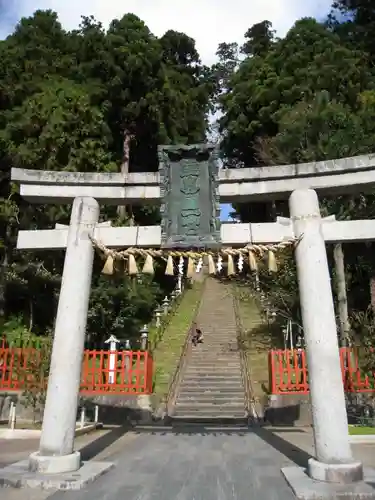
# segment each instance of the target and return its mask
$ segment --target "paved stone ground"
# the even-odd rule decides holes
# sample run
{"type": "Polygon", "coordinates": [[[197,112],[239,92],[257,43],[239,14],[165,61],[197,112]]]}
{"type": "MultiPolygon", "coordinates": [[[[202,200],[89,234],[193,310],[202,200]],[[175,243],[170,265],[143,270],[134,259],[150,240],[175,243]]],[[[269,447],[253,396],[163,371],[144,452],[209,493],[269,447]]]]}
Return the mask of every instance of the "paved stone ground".
{"type": "MultiPolygon", "coordinates": [[[[306,457],[307,455],[314,456],[315,452],[314,448],[312,428],[293,428],[295,429],[286,428],[284,429],[273,429],[271,434],[274,441],[288,443],[287,446],[290,452],[293,448],[296,450],[300,457],[306,457]]],[[[366,444],[364,443],[352,443],[351,447],[352,449],[354,458],[362,462],[365,467],[370,467],[375,469],[375,442],[366,444]]]]}
{"type": "Polygon", "coordinates": [[[247,431],[223,429],[205,430],[201,427],[178,428],[174,429],[156,429],[152,432],[148,429],[140,430],[138,438],[129,444],[117,458],[117,467],[101,478],[85,491],[70,493],[58,493],[53,496],[53,500],[92,500],[106,498],[113,500],[230,500],[242,500],[252,498],[259,500],[292,500],[293,496],[280,472],[280,467],[291,462],[255,434],[247,431]]]}
{"type": "Polygon", "coordinates": [[[127,439],[120,444],[124,437],[118,440],[115,447],[104,456],[100,453],[96,455],[95,459],[116,461],[116,467],[85,490],[78,492],[60,492],[54,493],[41,491],[4,489],[0,494],[2,500],[103,500],[242,500],[252,498],[259,500],[292,500],[294,497],[280,472],[280,468],[285,465],[290,465],[291,461],[253,432],[229,428],[209,430],[191,427],[185,428],[180,427],[173,430],[169,428],[144,428],[127,434],[127,439]]]}
{"type": "Polygon", "coordinates": [[[0,439],[0,466],[1,468],[14,462],[21,460],[26,456],[33,450],[35,451],[38,447],[39,440],[29,439],[18,439],[16,440],[0,439]]]}
{"type": "MultiPolygon", "coordinates": [[[[0,500],[246,500],[295,500],[280,471],[281,467],[296,463],[303,466],[313,451],[312,432],[301,429],[254,430],[224,428],[184,427],[180,426],[175,428],[140,428],[128,432],[120,428],[102,431],[95,435],[83,436],[77,439],[77,444],[86,459],[116,461],[116,467],[85,490],[78,492],[54,492],[26,489],[22,490],[8,489],[0,490],[0,500]]],[[[354,455],[368,465],[375,466],[375,445],[353,445],[354,455]]],[[[30,450],[25,451],[18,459],[25,458],[30,450]]],[[[3,451],[0,444],[0,458],[3,451]]]]}

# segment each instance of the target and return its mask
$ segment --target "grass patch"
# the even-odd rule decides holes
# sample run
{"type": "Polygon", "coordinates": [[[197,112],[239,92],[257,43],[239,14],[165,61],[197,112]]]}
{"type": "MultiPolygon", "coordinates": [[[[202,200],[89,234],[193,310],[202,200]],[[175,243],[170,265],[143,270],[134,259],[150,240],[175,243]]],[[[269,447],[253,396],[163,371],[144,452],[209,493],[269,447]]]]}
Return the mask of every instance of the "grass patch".
{"type": "Polygon", "coordinates": [[[375,435],[375,427],[359,426],[349,426],[349,434],[352,435],[375,435]]]}
{"type": "Polygon", "coordinates": [[[250,294],[248,290],[241,286],[235,285],[233,291],[238,301],[238,310],[241,319],[243,330],[242,346],[245,350],[247,357],[250,373],[254,399],[260,402],[268,392],[269,380],[268,353],[272,346],[272,336],[267,325],[262,317],[255,300],[250,294]]]}
{"type": "Polygon", "coordinates": [[[166,328],[162,338],[153,352],[154,364],[154,404],[157,405],[168,392],[170,381],[176,369],[186,337],[187,332],[194,318],[196,310],[201,298],[203,290],[204,282],[194,282],[191,288],[185,291],[178,308],[166,328]]]}

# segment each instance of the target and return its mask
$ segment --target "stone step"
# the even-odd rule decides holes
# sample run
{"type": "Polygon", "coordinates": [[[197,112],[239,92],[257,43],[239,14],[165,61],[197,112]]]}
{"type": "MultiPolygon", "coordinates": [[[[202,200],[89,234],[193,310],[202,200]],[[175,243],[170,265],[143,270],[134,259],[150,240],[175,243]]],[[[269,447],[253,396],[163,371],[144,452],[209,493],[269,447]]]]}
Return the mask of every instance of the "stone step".
{"type": "Polygon", "coordinates": [[[195,371],[197,370],[201,372],[205,372],[205,370],[219,372],[224,371],[228,372],[232,370],[236,370],[241,371],[241,366],[240,362],[234,363],[229,364],[229,360],[227,363],[223,362],[222,363],[214,362],[209,363],[201,361],[195,361],[193,364],[193,362],[187,366],[186,370],[195,371]]]}
{"type": "Polygon", "coordinates": [[[243,393],[234,394],[213,394],[208,392],[199,394],[194,393],[192,394],[179,394],[177,401],[178,403],[199,402],[212,402],[212,404],[221,403],[222,401],[225,405],[227,403],[225,402],[240,403],[244,402],[244,397],[243,393]]]}
{"type": "Polygon", "coordinates": [[[195,370],[191,371],[185,373],[182,381],[190,381],[194,379],[198,381],[203,379],[204,380],[211,379],[214,381],[223,379],[228,380],[228,379],[236,381],[237,380],[242,381],[242,375],[240,370],[234,370],[226,372],[221,370],[208,372],[195,370]]]}
{"type": "Polygon", "coordinates": [[[214,348],[218,349],[219,348],[233,348],[238,346],[237,339],[238,338],[229,339],[231,338],[223,339],[213,339],[207,340],[209,339],[204,338],[202,343],[198,344],[198,346],[195,346],[193,350],[194,353],[205,352],[209,351],[214,348]]]}
{"type": "Polygon", "coordinates": [[[188,375],[190,376],[184,376],[181,382],[181,385],[195,385],[199,386],[200,385],[209,386],[214,384],[217,385],[223,385],[230,384],[235,386],[238,385],[238,386],[242,385],[242,378],[240,374],[231,375],[225,376],[220,375],[214,376],[198,377],[193,374],[188,375]]]}
{"type": "Polygon", "coordinates": [[[212,353],[205,356],[201,355],[197,356],[192,355],[188,362],[187,367],[195,363],[213,365],[217,365],[215,366],[221,365],[223,366],[233,364],[240,364],[240,361],[238,353],[231,353],[225,357],[222,352],[212,353]]]}
{"type": "Polygon", "coordinates": [[[188,415],[192,417],[199,418],[215,418],[223,416],[226,418],[244,418],[247,413],[244,407],[239,409],[233,409],[229,408],[225,410],[212,408],[202,409],[195,410],[190,408],[180,408],[182,409],[174,408],[173,416],[184,416],[188,415]]]}
{"type": "Polygon", "coordinates": [[[180,410],[184,408],[193,411],[198,411],[202,410],[205,411],[209,409],[214,410],[220,410],[226,413],[234,411],[244,411],[245,405],[244,401],[236,402],[230,402],[222,403],[224,402],[215,403],[203,401],[203,402],[199,401],[193,402],[181,402],[177,401],[176,409],[180,410]]]}
{"type": "Polygon", "coordinates": [[[187,366],[187,371],[193,371],[198,370],[199,372],[212,371],[218,372],[223,371],[237,370],[241,371],[241,362],[235,363],[224,363],[226,364],[212,363],[210,364],[201,362],[203,363],[193,363],[187,366]]]}
{"type": "Polygon", "coordinates": [[[239,362],[239,351],[230,351],[226,353],[221,350],[213,351],[213,350],[208,352],[202,353],[192,353],[190,360],[189,358],[189,363],[196,361],[201,362],[205,361],[209,363],[213,363],[217,364],[220,363],[224,364],[232,362],[239,362]]]}
{"type": "MultiPolygon", "coordinates": [[[[198,317],[197,323],[199,328],[205,333],[203,330],[204,326],[206,329],[206,331],[229,332],[233,333],[233,332],[237,331],[237,324],[235,319],[226,317],[219,316],[207,318],[207,313],[203,313],[206,315],[200,317],[203,319],[201,321],[198,317]]],[[[217,305],[213,308],[217,307],[217,305]]]]}
{"type": "Polygon", "coordinates": [[[200,380],[216,382],[215,381],[237,380],[241,381],[242,377],[240,371],[234,373],[232,372],[228,374],[222,373],[219,369],[219,371],[215,373],[208,374],[204,372],[198,373],[195,369],[195,371],[185,374],[183,378],[183,382],[193,380],[193,379],[198,381],[200,380]]]}
{"type": "Polygon", "coordinates": [[[207,318],[203,321],[198,321],[198,327],[202,330],[203,334],[209,333],[214,334],[218,334],[236,335],[238,330],[236,322],[227,318],[219,317],[209,319],[207,318]]]}
{"type": "Polygon", "coordinates": [[[226,362],[235,361],[233,362],[239,361],[239,351],[235,350],[228,350],[221,348],[216,349],[209,349],[211,350],[196,352],[198,351],[193,351],[191,354],[190,362],[194,360],[200,360],[198,361],[206,360],[211,363],[216,361],[217,362],[226,362]]]}
{"type": "Polygon", "coordinates": [[[231,351],[226,356],[224,352],[219,349],[215,351],[210,351],[209,353],[192,355],[188,363],[193,363],[196,361],[201,364],[204,360],[205,362],[218,364],[219,363],[223,364],[230,363],[231,361],[235,363],[239,363],[239,356],[238,352],[231,351]]]}
{"type": "Polygon", "coordinates": [[[231,388],[225,385],[219,387],[205,386],[192,385],[180,386],[179,396],[189,396],[193,395],[198,397],[201,395],[205,395],[209,394],[213,396],[218,395],[223,395],[223,397],[231,397],[244,394],[244,390],[242,386],[237,384],[231,388]]]}
{"type": "Polygon", "coordinates": [[[213,363],[207,366],[207,363],[200,362],[196,362],[187,366],[185,373],[187,372],[194,373],[198,372],[204,374],[209,372],[215,374],[221,374],[219,373],[229,374],[235,372],[241,373],[241,364],[239,363],[231,365],[227,365],[225,362],[219,363],[213,363]]]}
{"type": "Polygon", "coordinates": [[[218,336],[226,336],[231,337],[237,335],[237,324],[229,324],[225,318],[217,318],[212,322],[200,322],[198,327],[202,330],[203,334],[208,334],[218,336]],[[217,326],[223,324],[226,326],[217,326]],[[205,328],[205,330],[202,329],[205,328]]]}
{"type": "Polygon", "coordinates": [[[229,338],[223,339],[215,339],[213,338],[209,340],[203,338],[203,342],[196,347],[193,352],[202,352],[209,351],[212,346],[218,347],[223,346],[236,346],[237,348],[237,340],[236,338],[230,339],[229,338]]]}
{"type": "Polygon", "coordinates": [[[237,334],[235,333],[228,335],[229,334],[218,335],[213,332],[209,333],[206,331],[207,332],[203,332],[204,337],[203,338],[203,343],[200,345],[203,346],[207,345],[207,343],[211,342],[232,342],[232,343],[237,341],[237,334]]]}
{"type": "Polygon", "coordinates": [[[192,380],[183,380],[180,386],[181,393],[185,388],[190,388],[194,389],[199,393],[200,391],[215,390],[222,390],[228,392],[238,387],[239,389],[243,390],[242,379],[230,380],[221,380],[211,381],[194,379],[192,380]]]}
{"type": "Polygon", "coordinates": [[[242,384],[234,383],[223,383],[219,384],[184,384],[180,386],[180,390],[179,395],[192,394],[199,396],[199,394],[207,393],[208,392],[215,393],[215,392],[229,395],[240,394],[244,394],[244,390],[242,384]]]}
{"type": "Polygon", "coordinates": [[[248,428],[248,418],[240,416],[241,417],[225,416],[205,416],[201,417],[194,415],[187,415],[173,415],[171,419],[172,427],[194,428],[194,426],[199,426],[204,425],[214,429],[218,428],[218,432],[224,430],[224,432],[228,432],[232,429],[245,432],[248,428]],[[231,426],[229,430],[227,426],[231,426]]]}
{"type": "Polygon", "coordinates": [[[224,336],[215,338],[212,334],[211,338],[207,338],[207,334],[203,339],[203,342],[199,344],[197,350],[205,350],[208,346],[213,345],[219,345],[236,344],[237,342],[237,337],[233,336],[233,337],[224,336]]]}
{"type": "Polygon", "coordinates": [[[212,393],[216,392],[224,394],[232,395],[237,394],[244,394],[243,388],[237,384],[224,384],[220,385],[214,385],[216,386],[209,385],[205,386],[199,385],[201,386],[188,385],[182,386],[179,395],[184,396],[184,395],[193,394],[198,396],[206,392],[211,391],[212,393]]]}
{"type": "Polygon", "coordinates": [[[213,339],[220,339],[227,340],[225,339],[233,340],[237,338],[237,330],[231,331],[222,331],[220,332],[215,330],[214,327],[206,328],[204,330],[202,326],[201,328],[200,328],[203,333],[204,338],[210,337],[208,338],[213,339]]]}
{"type": "Polygon", "coordinates": [[[173,417],[196,418],[222,418],[226,419],[231,418],[246,418],[246,412],[245,407],[235,411],[231,411],[229,407],[226,412],[221,409],[210,408],[206,409],[199,409],[197,410],[184,408],[179,410],[176,407],[173,413],[173,417]]]}
{"type": "Polygon", "coordinates": [[[227,355],[229,356],[224,356],[222,352],[214,352],[207,356],[192,356],[189,360],[187,366],[189,366],[195,363],[201,364],[205,364],[219,366],[223,366],[233,364],[240,364],[240,361],[238,353],[227,355]]]}
{"type": "Polygon", "coordinates": [[[237,388],[243,392],[244,390],[242,385],[242,381],[229,381],[227,382],[205,383],[187,382],[183,382],[180,387],[181,395],[187,388],[191,393],[194,389],[198,395],[202,392],[213,391],[221,391],[227,393],[229,393],[237,388]]]}
{"type": "Polygon", "coordinates": [[[235,353],[231,353],[226,356],[221,352],[213,352],[205,356],[201,355],[193,355],[188,360],[187,367],[194,363],[205,364],[209,366],[216,366],[220,365],[225,366],[240,365],[241,363],[240,358],[237,352],[235,353]]]}
{"type": "Polygon", "coordinates": [[[185,377],[194,376],[198,377],[205,376],[222,376],[229,377],[233,375],[237,375],[241,376],[241,371],[240,367],[236,367],[224,369],[217,367],[208,369],[198,366],[188,368],[183,376],[185,377]]]}
{"type": "Polygon", "coordinates": [[[237,408],[238,409],[243,410],[245,407],[245,401],[242,397],[242,399],[228,400],[208,400],[204,399],[194,400],[188,400],[184,399],[182,400],[178,399],[175,408],[181,409],[182,408],[195,408],[194,412],[202,409],[210,408],[215,409],[221,409],[222,407],[224,413],[228,413],[227,409],[231,407],[231,411],[237,408]]]}
{"type": "Polygon", "coordinates": [[[228,322],[227,318],[215,318],[215,320],[208,322],[210,321],[199,322],[199,328],[202,330],[203,334],[209,334],[207,333],[218,335],[226,335],[231,336],[237,334],[237,327],[236,323],[232,322],[228,322]]]}
{"type": "Polygon", "coordinates": [[[200,353],[209,352],[213,350],[211,349],[231,349],[231,352],[233,352],[233,349],[238,347],[235,340],[231,341],[230,340],[226,341],[214,341],[210,342],[204,341],[194,348],[193,352],[196,353],[200,353]]]}
{"type": "MultiPolygon", "coordinates": [[[[199,327],[203,333],[203,337],[209,337],[213,339],[215,338],[228,339],[233,339],[237,338],[238,332],[237,327],[227,327],[219,329],[214,324],[205,326],[200,324],[199,327]]],[[[218,319],[218,322],[225,322],[225,320],[218,319]]]]}
{"type": "Polygon", "coordinates": [[[241,366],[241,362],[238,355],[234,356],[229,356],[225,358],[220,359],[216,356],[204,357],[196,357],[192,356],[189,360],[187,366],[188,367],[193,366],[196,362],[199,366],[208,367],[206,368],[222,366],[222,368],[226,367],[230,368],[232,367],[241,366]]]}

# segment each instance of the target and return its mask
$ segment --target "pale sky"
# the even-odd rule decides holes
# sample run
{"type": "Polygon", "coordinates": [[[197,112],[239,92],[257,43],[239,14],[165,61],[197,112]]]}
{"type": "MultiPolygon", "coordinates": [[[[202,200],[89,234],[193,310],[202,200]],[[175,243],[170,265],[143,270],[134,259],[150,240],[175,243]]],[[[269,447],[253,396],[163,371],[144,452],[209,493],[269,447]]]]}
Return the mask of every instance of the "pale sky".
{"type": "Polygon", "coordinates": [[[214,63],[216,49],[220,42],[242,42],[244,33],[254,24],[266,19],[271,21],[279,36],[283,36],[298,18],[309,16],[323,19],[328,12],[333,0],[172,0],[0,0],[0,38],[4,38],[13,31],[14,26],[21,17],[31,15],[36,9],[51,9],[58,12],[60,20],[65,28],[70,29],[78,26],[81,15],[93,15],[107,27],[110,21],[130,12],[140,17],[155,35],[160,36],[169,29],[184,32],[196,40],[197,48],[204,63],[209,64],[214,63]]]}

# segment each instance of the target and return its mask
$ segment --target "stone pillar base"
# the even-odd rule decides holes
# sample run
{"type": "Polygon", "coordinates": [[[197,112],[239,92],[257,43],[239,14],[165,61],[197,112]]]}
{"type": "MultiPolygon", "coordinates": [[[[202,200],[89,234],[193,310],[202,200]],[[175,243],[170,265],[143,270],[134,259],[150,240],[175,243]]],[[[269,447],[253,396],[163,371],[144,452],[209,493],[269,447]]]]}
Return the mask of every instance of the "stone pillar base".
{"type": "Polygon", "coordinates": [[[308,461],[308,465],[307,472],[310,478],[319,481],[332,483],[347,484],[358,482],[363,480],[363,466],[361,462],[354,462],[346,464],[328,464],[320,462],[311,457],[308,461]]]}
{"type": "Polygon", "coordinates": [[[37,452],[32,453],[29,458],[29,468],[28,466],[30,472],[37,472],[43,474],[59,474],[73,472],[79,470],[81,463],[81,457],[79,452],[76,451],[71,454],[60,456],[44,456],[37,452]]]}

